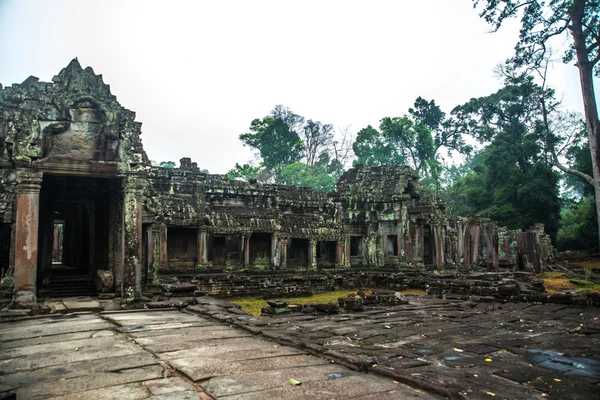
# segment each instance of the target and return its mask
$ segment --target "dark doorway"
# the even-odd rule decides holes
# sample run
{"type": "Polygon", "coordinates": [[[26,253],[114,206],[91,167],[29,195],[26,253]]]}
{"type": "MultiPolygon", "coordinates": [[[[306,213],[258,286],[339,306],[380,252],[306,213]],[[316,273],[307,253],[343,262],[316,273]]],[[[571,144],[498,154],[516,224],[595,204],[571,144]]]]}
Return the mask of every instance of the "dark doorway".
{"type": "Polygon", "coordinates": [[[109,207],[120,207],[110,197],[110,192],[118,189],[118,179],[56,175],[44,174],[40,196],[40,218],[38,252],[38,286],[42,295],[64,297],[69,296],[96,295],[96,289],[94,281],[97,269],[109,269],[109,207]]]}
{"type": "Polygon", "coordinates": [[[293,267],[303,267],[308,265],[308,251],[310,244],[309,239],[299,239],[293,238],[287,241],[287,265],[293,267]]]}
{"type": "Polygon", "coordinates": [[[432,230],[430,225],[423,225],[423,263],[426,265],[434,265],[434,257],[435,251],[432,234],[432,230]]]}
{"type": "Polygon", "coordinates": [[[197,229],[176,227],[168,227],[167,240],[167,244],[168,264],[170,269],[187,270],[193,270],[197,261],[197,229]]]}
{"type": "Polygon", "coordinates": [[[0,280],[3,279],[7,272],[8,272],[10,259],[11,235],[11,225],[6,223],[0,223],[0,280]]]}
{"type": "Polygon", "coordinates": [[[253,233],[250,239],[250,265],[263,268],[270,266],[271,262],[271,233],[253,233]]]}
{"type": "Polygon", "coordinates": [[[213,266],[218,267],[228,267],[239,266],[241,253],[240,252],[240,235],[213,235],[209,250],[209,258],[212,262],[213,266]]]}
{"type": "Polygon", "coordinates": [[[318,267],[323,268],[334,268],[336,261],[336,255],[337,241],[319,241],[317,244],[316,255],[317,263],[318,267]]]}

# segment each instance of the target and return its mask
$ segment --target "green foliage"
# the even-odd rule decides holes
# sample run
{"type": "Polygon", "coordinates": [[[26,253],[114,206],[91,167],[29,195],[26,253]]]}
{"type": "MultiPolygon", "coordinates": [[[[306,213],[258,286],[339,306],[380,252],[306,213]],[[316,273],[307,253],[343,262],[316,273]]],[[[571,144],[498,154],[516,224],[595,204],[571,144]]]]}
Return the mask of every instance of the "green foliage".
{"type": "Polygon", "coordinates": [[[304,145],[297,132],[280,117],[275,117],[269,116],[262,119],[256,119],[252,121],[250,128],[250,133],[241,134],[240,139],[244,144],[256,150],[259,154],[263,161],[263,165],[267,168],[274,171],[279,169],[281,165],[287,165],[301,160],[303,155],[304,145]]]}
{"type": "Polygon", "coordinates": [[[379,130],[369,126],[359,131],[353,149],[357,157],[354,165],[365,164],[374,166],[394,164],[412,166],[421,176],[425,187],[433,188],[438,192],[442,183],[444,169],[438,153],[441,148],[445,148],[449,151],[454,150],[460,153],[467,154],[473,149],[465,143],[462,132],[451,120],[447,119],[445,114],[433,100],[428,101],[419,96],[415,101],[413,107],[408,110],[409,115],[395,118],[385,117],[380,122],[379,130]]]}
{"type": "MultiPolygon", "coordinates": [[[[585,143],[574,145],[569,148],[566,155],[567,158],[571,167],[590,176],[593,176],[592,162],[589,144],[585,140],[585,143]]],[[[572,188],[579,196],[592,197],[594,196],[594,188],[581,178],[573,175],[565,175],[565,183],[572,188]]]]}
{"type": "Polygon", "coordinates": [[[408,116],[394,118],[386,117],[380,121],[379,131],[370,126],[358,132],[357,138],[353,146],[357,159],[354,164],[380,165],[399,164],[407,164],[414,168],[419,174],[427,168],[427,162],[435,156],[435,145],[431,131],[424,123],[415,123],[408,116]]]}
{"type": "Polygon", "coordinates": [[[159,166],[163,168],[167,168],[172,169],[176,167],[176,163],[172,161],[161,161],[159,164],[159,166]]]}
{"type": "Polygon", "coordinates": [[[594,197],[588,197],[582,199],[570,207],[561,211],[560,218],[560,226],[557,236],[557,247],[561,250],[572,250],[597,249],[598,243],[597,217],[594,197]]]}
{"type": "MultiPolygon", "coordinates": [[[[509,81],[507,85],[492,95],[474,99],[463,105],[455,108],[453,113],[461,127],[487,146],[470,165],[471,172],[455,182],[444,196],[449,205],[448,212],[466,215],[474,215],[491,218],[512,229],[524,229],[537,222],[545,223],[547,232],[554,237],[558,228],[560,205],[558,194],[558,174],[553,171],[551,163],[547,160],[544,148],[543,136],[538,128],[542,117],[539,99],[543,89],[526,77],[517,82],[509,81]]],[[[552,92],[544,93],[551,97],[552,92]]]]}
{"type": "Polygon", "coordinates": [[[281,171],[277,181],[281,184],[305,187],[310,187],[319,192],[329,192],[334,190],[336,182],[335,178],[328,174],[321,168],[317,165],[312,165],[298,162],[285,166],[281,171]]]}
{"type": "Polygon", "coordinates": [[[234,180],[240,180],[248,182],[249,181],[256,178],[259,172],[260,167],[255,167],[248,164],[239,165],[237,162],[234,167],[227,172],[229,179],[234,180]]]}
{"type": "Polygon", "coordinates": [[[257,151],[261,159],[261,168],[238,164],[227,174],[233,179],[242,179],[247,180],[259,177],[258,181],[266,181],[259,176],[268,176],[268,180],[283,184],[311,187],[318,191],[330,191],[334,189],[336,181],[343,172],[343,165],[337,157],[339,152],[331,150],[334,145],[333,126],[329,124],[323,124],[318,121],[309,120],[305,122],[304,118],[294,113],[288,108],[278,105],[266,118],[253,120],[250,127],[250,133],[241,134],[240,139],[243,143],[257,151]]]}
{"type": "Polygon", "coordinates": [[[357,158],[354,162],[355,165],[364,164],[374,166],[396,164],[400,165],[406,163],[406,158],[399,154],[396,150],[394,144],[379,131],[369,125],[358,132],[357,137],[353,145],[353,149],[357,158]]]}

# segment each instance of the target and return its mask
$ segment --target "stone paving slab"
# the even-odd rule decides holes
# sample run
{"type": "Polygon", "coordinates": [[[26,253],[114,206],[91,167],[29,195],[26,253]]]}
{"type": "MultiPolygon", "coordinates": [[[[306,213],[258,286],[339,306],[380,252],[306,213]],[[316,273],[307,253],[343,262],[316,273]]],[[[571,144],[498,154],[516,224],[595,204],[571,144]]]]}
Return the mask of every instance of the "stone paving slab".
{"type": "Polygon", "coordinates": [[[108,372],[147,366],[156,364],[155,360],[149,353],[138,353],[130,355],[113,357],[61,364],[33,370],[28,370],[6,374],[2,376],[0,383],[0,392],[47,380],[52,380],[57,378],[64,379],[96,373],[104,371],[108,372]]]}
{"type": "MultiPolygon", "coordinates": [[[[490,398],[521,399],[540,398],[563,399],[600,399],[600,330],[595,330],[600,322],[600,309],[551,304],[513,303],[480,303],[473,301],[445,301],[428,297],[413,297],[408,305],[367,307],[365,311],[332,316],[322,315],[312,319],[303,319],[283,314],[259,318],[266,323],[259,326],[243,319],[225,319],[237,326],[246,326],[253,331],[286,344],[315,349],[335,359],[421,387],[437,388],[455,398],[490,398]]],[[[252,398],[245,395],[238,398],[252,398]]]]}
{"type": "Polygon", "coordinates": [[[385,378],[353,371],[328,359],[315,356],[293,347],[285,346],[257,337],[241,329],[219,324],[213,320],[173,310],[92,315],[88,314],[68,314],[60,317],[36,318],[0,323],[0,391],[16,391],[18,399],[60,399],[91,400],[114,399],[160,399],[167,400],[227,398],[244,396],[257,399],[294,398],[352,398],[357,396],[380,395],[384,398],[398,398],[433,399],[434,397],[385,378]],[[297,379],[301,385],[291,385],[290,378],[297,379]]]}

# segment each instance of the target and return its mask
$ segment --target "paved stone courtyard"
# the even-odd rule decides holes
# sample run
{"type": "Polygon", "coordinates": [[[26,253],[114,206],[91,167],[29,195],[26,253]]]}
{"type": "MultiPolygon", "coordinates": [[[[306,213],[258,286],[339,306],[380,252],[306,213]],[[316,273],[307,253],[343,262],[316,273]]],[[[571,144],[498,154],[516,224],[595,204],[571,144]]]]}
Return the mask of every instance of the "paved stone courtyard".
{"type": "Polygon", "coordinates": [[[174,310],[144,311],[135,312],[81,313],[30,318],[0,323],[0,392],[16,391],[18,399],[208,399],[213,398],[237,400],[246,399],[429,399],[433,397],[388,378],[353,371],[327,358],[318,357],[296,348],[281,345],[254,335],[246,330],[231,327],[215,320],[174,310]],[[301,383],[293,386],[291,378],[301,383]]]}
{"type": "Polygon", "coordinates": [[[250,316],[227,301],[201,296],[183,312],[174,309],[76,313],[28,318],[0,323],[0,392],[16,391],[19,399],[222,399],[397,399],[426,399],[431,398],[480,399],[490,398],[509,399],[600,399],[600,308],[549,304],[446,300],[423,296],[407,296],[409,304],[390,306],[371,306],[362,311],[328,315],[295,313],[264,317],[250,316]],[[302,383],[293,386],[291,379],[302,383]]]}
{"type": "Polygon", "coordinates": [[[600,308],[594,307],[587,308],[555,304],[513,303],[455,300],[442,300],[431,297],[408,296],[409,305],[368,307],[364,311],[320,316],[298,313],[258,318],[240,315],[238,310],[218,301],[206,299],[205,303],[190,307],[200,313],[209,314],[285,344],[291,344],[351,365],[355,368],[383,375],[452,398],[477,398],[529,399],[540,398],[565,399],[600,399],[600,308]]]}

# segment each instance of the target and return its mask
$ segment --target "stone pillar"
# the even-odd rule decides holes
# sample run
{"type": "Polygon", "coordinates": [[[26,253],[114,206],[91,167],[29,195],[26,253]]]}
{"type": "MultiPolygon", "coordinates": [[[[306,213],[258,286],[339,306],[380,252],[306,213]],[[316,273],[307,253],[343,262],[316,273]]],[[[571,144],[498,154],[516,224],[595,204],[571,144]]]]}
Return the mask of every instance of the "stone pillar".
{"type": "Polygon", "coordinates": [[[336,265],[339,266],[343,266],[344,262],[344,241],[340,240],[337,241],[336,252],[336,265]]]}
{"type": "Polygon", "coordinates": [[[37,301],[36,284],[37,277],[39,213],[39,200],[42,178],[42,173],[18,172],[17,179],[18,184],[16,200],[17,206],[16,212],[14,262],[14,302],[21,305],[33,304],[37,301]]]}
{"type": "Polygon", "coordinates": [[[149,272],[151,275],[150,279],[153,284],[159,284],[160,256],[160,248],[161,224],[151,224],[151,232],[148,239],[149,245],[149,260],[148,262],[150,270],[149,272]]]}
{"type": "Polygon", "coordinates": [[[246,233],[244,236],[244,244],[243,248],[244,254],[244,265],[247,269],[250,265],[250,243],[251,233],[246,233]]]}
{"type": "Polygon", "coordinates": [[[124,215],[125,211],[124,202],[124,193],[122,185],[120,183],[109,195],[109,255],[108,253],[109,267],[113,273],[114,281],[114,290],[120,296],[123,292],[123,275],[124,253],[124,215]]]}
{"type": "Polygon", "coordinates": [[[351,268],[351,241],[350,237],[346,237],[344,241],[344,252],[345,258],[344,263],[347,268],[351,268]]]}
{"type": "Polygon", "coordinates": [[[167,233],[168,229],[166,224],[162,223],[160,225],[158,238],[159,242],[158,246],[159,250],[159,265],[161,269],[165,269],[168,267],[167,238],[167,233]]]}
{"type": "Polygon", "coordinates": [[[280,265],[283,270],[287,267],[287,245],[288,239],[281,239],[280,242],[281,249],[280,256],[280,265]]]}
{"type": "Polygon", "coordinates": [[[197,233],[197,267],[204,267],[208,264],[207,249],[207,232],[205,228],[200,228],[197,233]]]}
{"type": "Polygon", "coordinates": [[[434,226],[433,231],[435,247],[435,254],[436,268],[440,269],[444,268],[445,263],[444,250],[444,239],[442,227],[438,226],[434,226]]]}
{"type": "Polygon", "coordinates": [[[492,240],[492,244],[491,248],[492,254],[492,265],[495,270],[497,270],[499,266],[499,238],[498,227],[495,223],[493,227],[492,240]]]}
{"type": "Polygon", "coordinates": [[[153,280],[152,273],[153,275],[154,253],[153,228],[153,224],[147,224],[145,228],[146,232],[145,234],[147,239],[146,244],[146,259],[143,261],[146,263],[145,272],[146,273],[145,280],[146,284],[151,283],[153,280]]]}
{"type": "Polygon", "coordinates": [[[279,244],[279,232],[276,231],[272,233],[271,238],[271,258],[270,262],[273,267],[275,268],[279,267],[280,255],[280,250],[278,246],[279,244]]]}
{"type": "Polygon", "coordinates": [[[123,282],[123,292],[122,296],[128,300],[141,297],[141,284],[142,240],[143,230],[142,221],[143,181],[141,177],[135,176],[130,176],[127,183],[127,187],[125,197],[125,233],[126,245],[123,282]]]}
{"type": "Polygon", "coordinates": [[[316,271],[317,269],[316,255],[316,251],[317,241],[313,239],[309,239],[308,260],[308,264],[309,268],[316,271]]]}
{"type": "Polygon", "coordinates": [[[471,225],[470,231],[471,243],[471,267],[475,267],[478,265],[479,261],[480,234],[480,225],[478,222],[471,225]]]}

